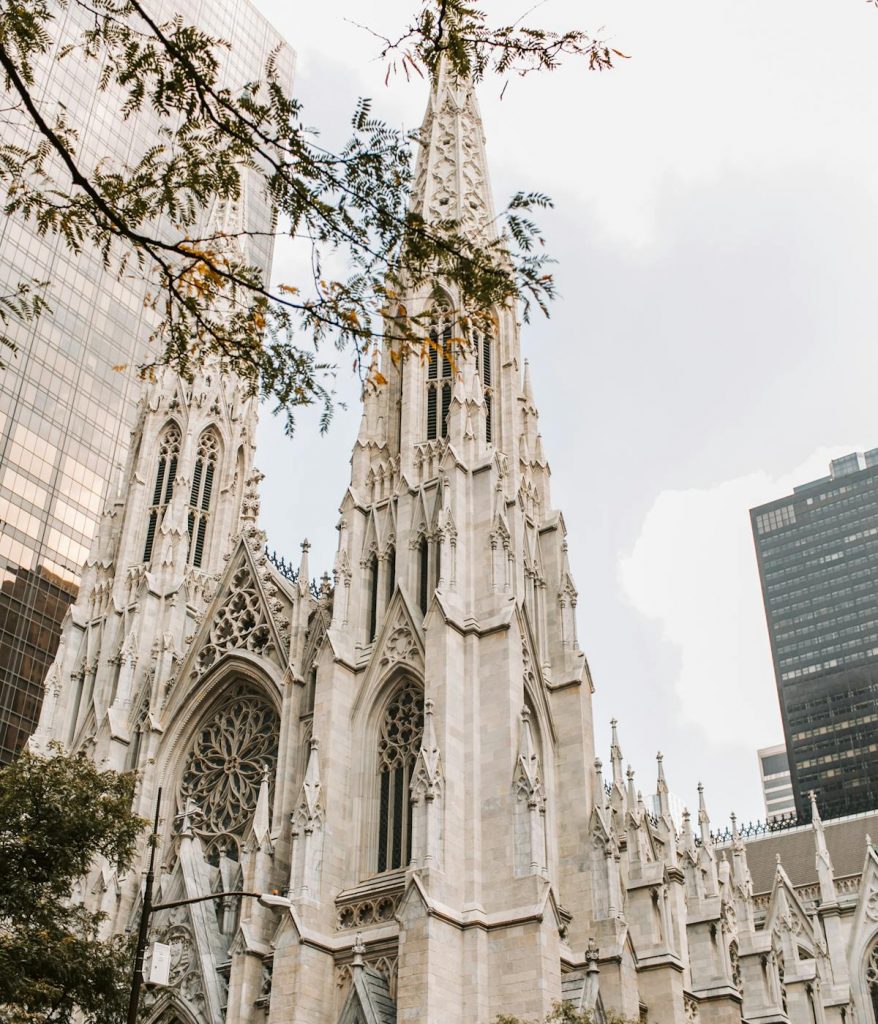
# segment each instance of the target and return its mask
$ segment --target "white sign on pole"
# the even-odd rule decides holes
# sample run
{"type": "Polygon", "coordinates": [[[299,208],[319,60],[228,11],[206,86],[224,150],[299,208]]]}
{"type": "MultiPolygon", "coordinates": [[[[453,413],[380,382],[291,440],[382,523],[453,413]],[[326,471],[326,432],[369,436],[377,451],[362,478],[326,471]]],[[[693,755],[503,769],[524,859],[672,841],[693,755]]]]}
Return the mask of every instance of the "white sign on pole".
{"type": "Polygon", "coordinates": [[[149,978],[147,984],[152,985],[165,986],[169,985],[170,961],[170,945],[159,942],[154,942],[152,948],[149,978]]]}

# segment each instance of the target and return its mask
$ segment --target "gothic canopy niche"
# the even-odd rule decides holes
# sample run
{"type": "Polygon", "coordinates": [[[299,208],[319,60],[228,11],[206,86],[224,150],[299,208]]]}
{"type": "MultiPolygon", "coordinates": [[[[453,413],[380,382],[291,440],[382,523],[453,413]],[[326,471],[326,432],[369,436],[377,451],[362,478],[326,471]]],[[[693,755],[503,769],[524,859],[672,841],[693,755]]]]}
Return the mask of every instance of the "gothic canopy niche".
{"type": "Polygon", "coordinates": [[[222,849],[231,859],[238,859],[240,844],[253,816],[263,775],[267,769],[269,779],[273,781],[277,760],[280,723],[278,713],[271,699],[248,684],[241,684],[231,690],[204,721],[195,734],[185,760],[178,792],[178,810],[182,811],[191,800],[198,812],[191,816],[191,827],[204,843],[206,857],[215,863],[222,849]]]}

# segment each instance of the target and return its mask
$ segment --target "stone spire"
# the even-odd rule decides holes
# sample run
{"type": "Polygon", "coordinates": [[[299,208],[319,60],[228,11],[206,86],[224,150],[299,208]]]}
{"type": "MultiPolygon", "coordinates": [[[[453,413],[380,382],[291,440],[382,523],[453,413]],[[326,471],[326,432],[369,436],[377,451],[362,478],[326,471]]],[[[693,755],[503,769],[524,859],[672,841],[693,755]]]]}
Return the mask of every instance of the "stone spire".
{"type": "Polygon", "coordinates": [[[254,839],[260,845],[270,837],[269,777],[268,769],[264,768],[252,825],[254,839]]]}
{"type": "Polygon", "coordinates": [[[620,789],[624,787],[623,764],[623,757],[619,741],[617,729],[617,721],[615,718],[611,720],[611,748],[610,753],[611,759],[613,784],[618,786],[620,789]]]}
{"type": "Polygon", "coordinates": [[[474,239],[496,237],[493,205],[488,177],[483,128],[472,80],[457,76],[443,59],[435,73],[428,105],[420,133],[422,147],[418,156],[411,208],[427,221],[457,220],[461,232],[474,239]]]}
{"type": "Polygon", "coordinates": [[[705,802],[703,783],[699,782],[697,787],[699,808],[698,813],[698,821],[700,829],[701,841],[704,846],[711,846],[712,842],[709,829],[710,821],[705,802]]]}
{"type": "Polygon", "coordinates": [[[823,823],[819,813],[815,792],[811,790],[809,794],[816,852],[816,867],[820,888],[822,906],[834,906],[837,902],[837,893],[834,878],[834,871],[827,845],[823,823]]]}
{"type": "Polygon", "coordinates": [[[671,818],[669,800],[668,796],[669,792],[665,777],[663,766],[663,754],[659,751],[656,756],[657,766],[657,775],[656,792],[658,796],[660,816],[668,822],[671,818]]]}

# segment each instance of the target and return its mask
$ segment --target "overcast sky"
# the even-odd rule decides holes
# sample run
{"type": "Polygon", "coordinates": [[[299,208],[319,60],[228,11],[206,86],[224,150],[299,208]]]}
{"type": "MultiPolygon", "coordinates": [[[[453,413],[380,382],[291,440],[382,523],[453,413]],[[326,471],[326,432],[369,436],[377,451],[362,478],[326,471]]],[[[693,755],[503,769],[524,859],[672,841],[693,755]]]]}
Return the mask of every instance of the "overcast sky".
{"type": "MultiPolygon", "coordinates": [[[[755,750],[783,740],[747,510],[825,472],[831,456],[878,446],[876,315],[878,255],[878,9],[863,0],[681,0],[666,4],[651,0],[547,0],[530,19],[534,24],[604,30],[631,59],[601,76],[577,67],[509,83],[486,81],[479,90],[497,205],[519,188],[548,191],[558,207],[543,220],[561,294],[550,319],[525,329],[555,505],[564,512],[577,587],[580,636],[594,674],[597,752],[606,759],[610,717],[619,718],[622,749],[645,793],[654,788],[655,752],[663,750],[670,789],[692,807],[700,779],[716,826],[734,809],[746,819],[763,816],[755,750]]],[[[423,82],[385,84],[372,39],[347,18],[392,35],[416,6],[413,0],[336,0],[317,5],[255,0],[298,53],[296,92],[328,142],[343,138],[356,97],[372,96],[376,114],[405,127],[418,126],[427,99],[423,82]]],[[[284,440],[280,421],[263,415],[257,460],[265,473],[263,519],[272,546],[296,560],[302,536],[312,540],[312,570],[331,566],[336,543],[335,513],[349,479],[349,457],[359,420],[357,388],[344,373],[341,388],[352,405],[321,439],[314,417],[301,416],[295,440],[284,440]]],[[[276,274],[288,282],[296,273],[296,255],[279,249],[276,274]]],[[[507,2],[488,7],[508,21],[525,11],[507,2]]]]}

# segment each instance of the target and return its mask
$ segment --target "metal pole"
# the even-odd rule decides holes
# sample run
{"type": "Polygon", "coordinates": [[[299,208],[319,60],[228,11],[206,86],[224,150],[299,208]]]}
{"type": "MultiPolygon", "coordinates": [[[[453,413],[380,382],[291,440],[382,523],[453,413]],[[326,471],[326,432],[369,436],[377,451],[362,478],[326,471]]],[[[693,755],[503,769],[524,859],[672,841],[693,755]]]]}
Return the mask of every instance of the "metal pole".
{"type": "Polygon", "coordinates": [[[148,933],[149,920],[152,909],[152,895],[155,852],[158,841],[158,828],[162,789],[159,788],[156,799],[154,825],[150,841],[150,857],[145,882],[143,901],[136,949],[127,1020],[127,1024],[136,1024],[138,1012],[140,993],[143,982],[143,963],[148,933]]]}

